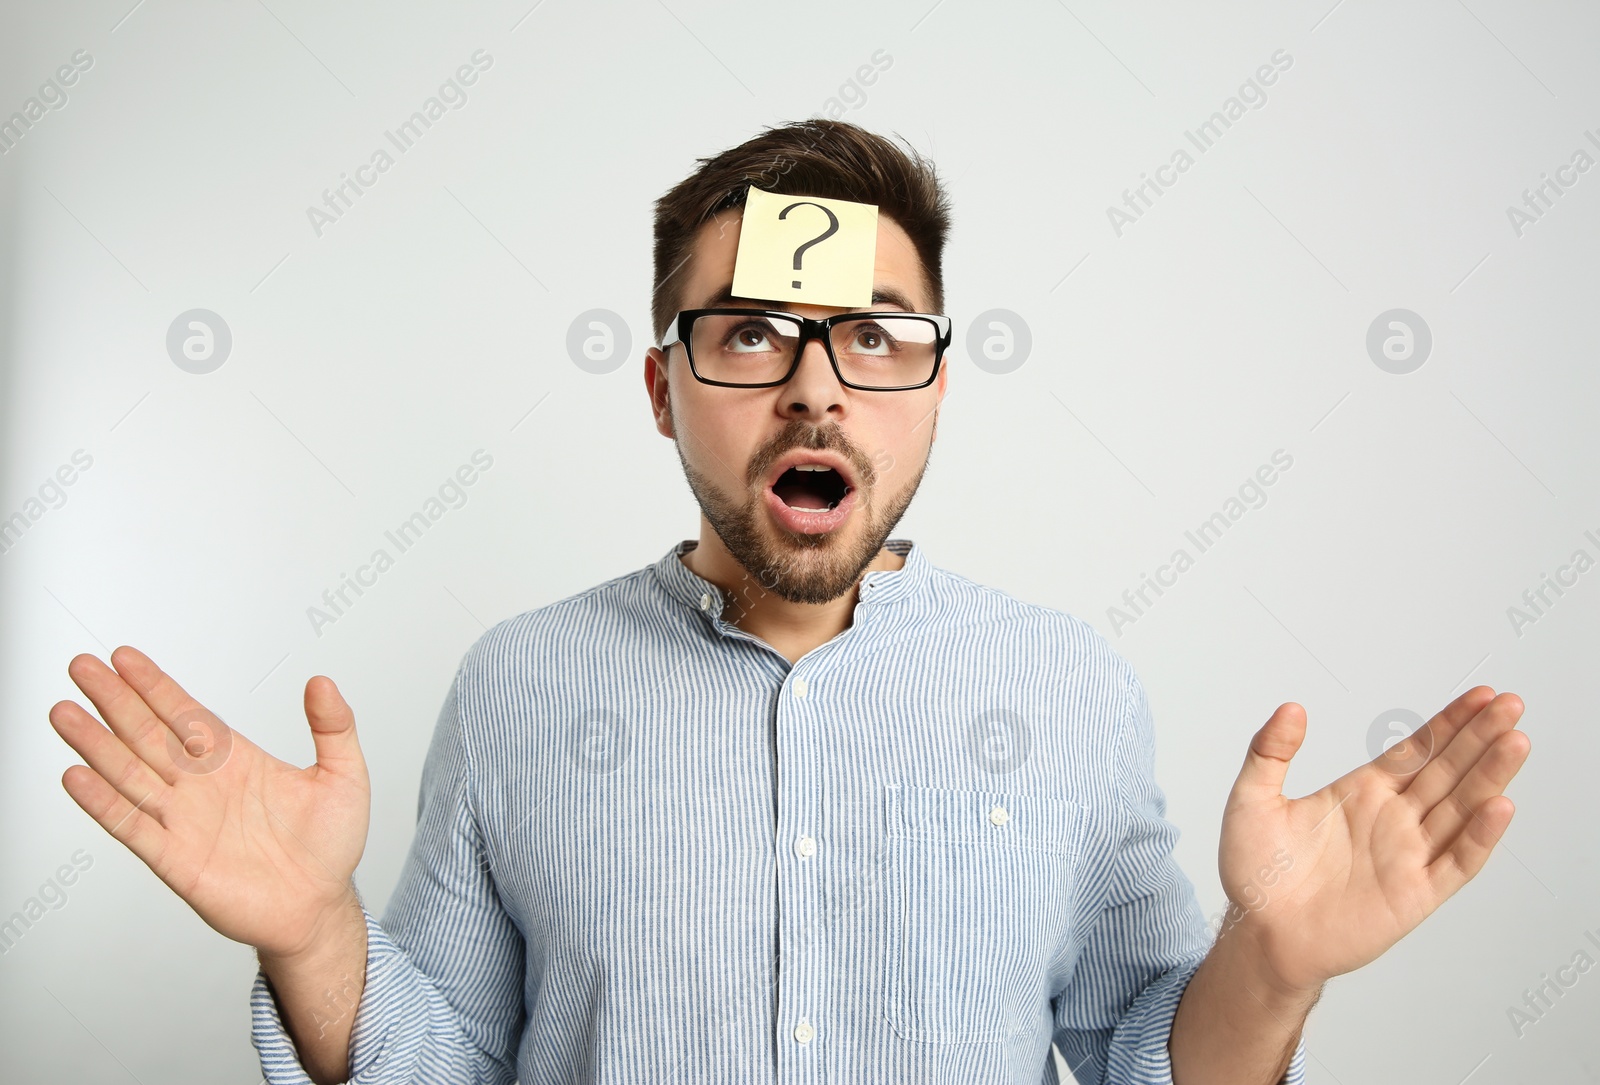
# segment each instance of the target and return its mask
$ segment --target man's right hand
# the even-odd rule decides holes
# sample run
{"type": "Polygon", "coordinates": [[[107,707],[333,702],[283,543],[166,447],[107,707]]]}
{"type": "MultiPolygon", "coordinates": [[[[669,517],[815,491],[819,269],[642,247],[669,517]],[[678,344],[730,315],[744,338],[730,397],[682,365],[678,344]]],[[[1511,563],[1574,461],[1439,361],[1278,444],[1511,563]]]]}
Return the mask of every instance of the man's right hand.
{"type": "Polygon", "coordinates": [[[305,710],[315,744],[316,764],[302,769],[271,756],[201,705],[142,653],[124,645],[111,654],[115,672],[92,654],[80,654],[69,663],[68,674],[99,710],[110,730],[77,703],[64,699],[48,715],[56,731],[88,764],[67,768],[61,782],[74,801],[137,856],[221,935],[256,947],[264,956],[295,957],[311,952],[350,904],[352,875],[364,849],[370,810],[369,780],[350,709],[331,680],[319,675],[306,683],[305,710]]]}
{"type": "Polygon", "coordinates": [[[222,722],[140,652],[125,645],[111,654],[114,671],[90,653],[73,658],[67,672],[100,712],[110,730],[77,703],[64,699],[48,713],[54,729],[88,764],[68,767],[62,785],[80,807],[130,850],[217,932],[257,949],[308,1071],[318,1080],[343,1080],[351,1018],[349,1002],[325,1005],[330,987],[358,997],[364,981],[367,936],[350,881],[366,842],[370,812],[369,779],[350,708],[329,678],[316,675],[306,685],[304,703],[315,746],[316,763],[305,769],[280,761],[222,722]]]}

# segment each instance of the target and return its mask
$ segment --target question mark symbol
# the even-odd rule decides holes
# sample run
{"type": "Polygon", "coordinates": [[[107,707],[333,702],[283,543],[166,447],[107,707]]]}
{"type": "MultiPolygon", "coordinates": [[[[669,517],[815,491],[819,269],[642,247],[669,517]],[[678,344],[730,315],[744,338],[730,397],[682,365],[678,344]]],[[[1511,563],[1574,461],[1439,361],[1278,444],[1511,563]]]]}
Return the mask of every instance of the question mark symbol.
{"type": "MultiPolygon", "coordinates": [[[[839,224],[837,217],[831,210],[819,204],[808,201],[798,201],[787,206],[778,213],[778,220],[785,219],[789,211],[800,206],[812,206],[822,210],[829,220],[829,226],[827,230],[796,248],[793,259],[793,269],[797,272],[801,270],[802,257],[805,251],[838,232],[839,224]]],[[[794,289],[801,289],[801,281],[796,279],[791,282],[794,289]]]]}

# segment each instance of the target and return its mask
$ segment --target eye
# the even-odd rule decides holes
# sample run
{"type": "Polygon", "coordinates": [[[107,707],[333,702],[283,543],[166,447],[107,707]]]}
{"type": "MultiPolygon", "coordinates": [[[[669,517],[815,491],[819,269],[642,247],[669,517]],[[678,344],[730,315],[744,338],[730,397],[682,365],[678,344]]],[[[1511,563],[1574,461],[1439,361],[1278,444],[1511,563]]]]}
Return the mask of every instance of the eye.
{"type": "Polygon", "coordinates": [[[725,349],[736,353],[769,352],[775,349],[771,342],[772,329],[767,323],[751,321],[736,327],[728,335],[723,345],[725,349]]]}
{"type": "Polygon", "coordinates": [[[852,338],[850,353],[886,354],[892,352],[896,345],[893,339],[877,324],[868,324],[857,329],[852,338]]]}

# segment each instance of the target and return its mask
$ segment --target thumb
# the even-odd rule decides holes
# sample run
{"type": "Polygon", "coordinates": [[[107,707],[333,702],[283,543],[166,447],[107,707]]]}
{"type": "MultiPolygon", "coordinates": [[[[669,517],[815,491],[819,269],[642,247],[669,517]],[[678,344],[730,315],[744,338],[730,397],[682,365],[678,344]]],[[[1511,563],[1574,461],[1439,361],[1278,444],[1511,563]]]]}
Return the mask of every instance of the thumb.
{"type": "Polygon", "coordinates": [[[312,732],[318,766],[335,772],[364,774],[365,767],[356,733],[354,713],[329,677],[318,675],[307,681],[304,699],[305,712],[312,732]]]}
{"type": "Polygon", "coordinates": [[[1281,705],[1253,737],[1231,797],[1249,800],[1271,799],[1281,795],[1290,760],[1301,746],[1306,732],[1306,715],[1302,706],[1292,701],[1281,705]]]}

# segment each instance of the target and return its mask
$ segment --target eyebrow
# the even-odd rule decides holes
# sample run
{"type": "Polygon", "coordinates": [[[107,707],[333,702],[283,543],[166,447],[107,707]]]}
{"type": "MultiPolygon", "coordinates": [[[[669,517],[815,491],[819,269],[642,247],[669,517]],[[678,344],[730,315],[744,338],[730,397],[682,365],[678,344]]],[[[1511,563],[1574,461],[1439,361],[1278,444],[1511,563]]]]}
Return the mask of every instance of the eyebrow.
{"type": "MultiPolygon", "coordinates": [[[[874,288],[868,307],[874,307],[885,304],[895,306],[907,312],[915,312],[916,308],[904,293],[892,287],[874,288]]],[[[762,307],[761,299],[751,299],[735,297],[732,292],[732,286],[730,282],[703,301],[699,308],[715,308],[737,303],[750,303],[750,307],[762,307]]]]}

